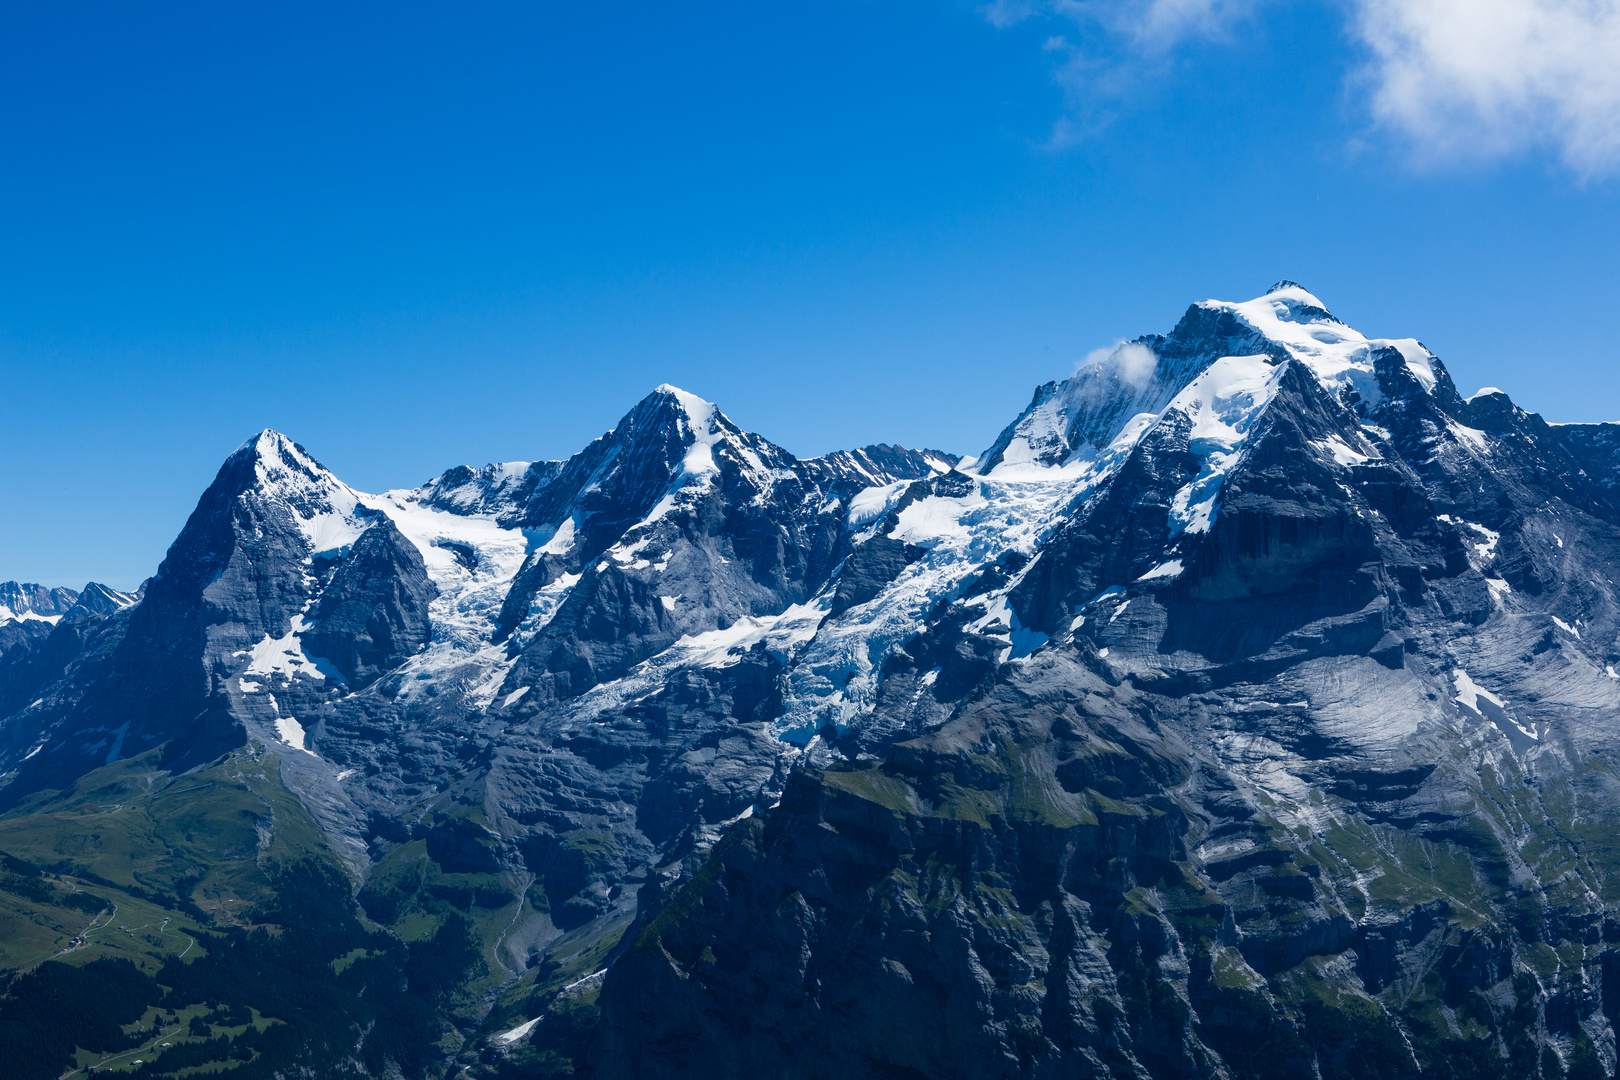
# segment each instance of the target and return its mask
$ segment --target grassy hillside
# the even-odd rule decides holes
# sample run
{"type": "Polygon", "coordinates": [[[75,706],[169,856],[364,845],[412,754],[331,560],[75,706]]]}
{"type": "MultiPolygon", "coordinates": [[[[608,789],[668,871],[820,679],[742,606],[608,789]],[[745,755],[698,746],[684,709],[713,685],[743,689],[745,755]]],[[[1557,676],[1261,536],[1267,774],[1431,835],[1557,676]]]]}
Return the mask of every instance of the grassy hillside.
{"type": "Polygon", "coordinates": [[[302,1069],[316,1076],[435,1075],[461,1040],[443,1019],[478,990],[468,984],[487,969],[488,929],[448,907],[419,922],[408,939],[366,922],[354,900],[353,886],[307,813],[280,781],[275,753],[252,747],[180,777],[156,769],[159,750],[91,772],[66,791],[40,794],[0,819],[0,1045],[25,1047],[7,1073],[21,1080],[48,1080],[91,1067],[145,1077],[222,1072],[246,1080],[302,1069]]]}

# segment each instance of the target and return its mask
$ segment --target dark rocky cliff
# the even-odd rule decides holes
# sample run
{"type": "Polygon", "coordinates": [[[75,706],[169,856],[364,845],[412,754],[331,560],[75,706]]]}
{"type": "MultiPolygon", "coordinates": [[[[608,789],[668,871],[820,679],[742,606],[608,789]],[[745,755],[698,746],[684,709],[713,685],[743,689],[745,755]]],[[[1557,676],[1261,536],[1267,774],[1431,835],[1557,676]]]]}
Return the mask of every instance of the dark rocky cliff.
{"type": "Polygon", "coordinates": [[[1498,393],[1462,400],[1438,361],[1371,347],[1365,393],[1337,393],[1296,356],[1270,351],[1245,386],[1267,386],[1264,410],[1245,415],[1244,454],[1227,468],[1209,528],[1186,528],[1186,498],[1208,474],[1193,383],[1096,491],[1073,508],[1028,562],[985,572],[991,592],[936,606],[931,627],[889,660],[890,702],[953,685],[950,719],[922,736],[827,757],[821,771],[797,773],[774,808],[731,829],[706,861],[663,882],[602,990],[601,1075],[622,1076],[1599,1077],[1613,1070],[1620,863],[1615,860],[1614,685],[1616,514],[1585,432],[1548,426],[1498,393]],[[974,634],[1009,626],[1013,648],[998,665],[974,634]],[[1012,612],[999,628],[982,614],[999,592],[1012,612]],[[1020,660],[1019,635],[1034,633],[1034,654],[1020,660]]]}
{"type": "MultiPolygon", "coordinates": [[[[350,953],[400,955],[364,994],[410,992],[441,1061],[379,1050],[357,1005],[320,1050],[287,1049],[275,1068],[417,1075],[465,1067],[470,1075],[914,1077],[1599,1077],[1615,1073],[1619,971],[1620,529],[1610,425],[1550,426],[1498,391],[1462,398],[1443,364],[1415,340],[1366,340],[1293,282],[1252,302],[1194,304],[1170,334],[1142,337],[1045,388],[978,462],[881,445],[804,460],[736,426],[708,401],[662,386],[571,460],[452,469],[420,488],[366,495],[350,490],[292,442],[267,431],[229,458],[139,602],[90,588],[56,615],[0,625],[2,834],[99,889],[124,858],[118,903],[172,902],[195,931],[229,926],[240,895],[261,889],[254,918],[284,926],[289,851],[330,868],[332,936],[309,977],[347,987],[350,953]]],[[[35,926],[52,889],[11,871],[35,926]]]]}

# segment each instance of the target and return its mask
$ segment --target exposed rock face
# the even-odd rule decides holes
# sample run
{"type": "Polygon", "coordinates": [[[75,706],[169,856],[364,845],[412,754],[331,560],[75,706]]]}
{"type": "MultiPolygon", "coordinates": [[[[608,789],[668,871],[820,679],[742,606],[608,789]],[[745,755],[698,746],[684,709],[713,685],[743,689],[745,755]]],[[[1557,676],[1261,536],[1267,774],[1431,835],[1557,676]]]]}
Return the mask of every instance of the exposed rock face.
{"type": "Polygon", "coordinates": [[[269,432],[245,444],[226,461],[137,603],[106,621],[62,677],[49,687],[39,702],[6,722],[6,729],[36,740],[40,751],[22,762],[19,774],[0,795],[8,803],[43,787],[60,787],[91,768],[162,745],[164,766],[178,770],[200,764],[243,744],[249,726],[264,722],[264,713],[233,700],[228,681],[252,665],[254,647],[285,636],[310,605],[317,579],[312,572],[316,555],[339,555],[365,526],[367,514],[350,491],[286,438],[269,432]]]}
{"type": "Polygon", "coordinates": [[[66,613],[78,599],[78,594],[67,588],[48,588],[40,585],[9,581],[0,583],[0,621],[20,621],[31,615],[42,617],[60,616],[66,613]]]}
{"type": "MultiPolygon", "coordinates": [[[[953,721],[937,735],[896,747],[889,765],[795,774],[775,811],[735,828],[716,848],[707,866],[638,937],[609,979],[603,999],[611,1028],[608,1075],[1021,1076],[1035,1071],[1108,1076],[1111,1064],[1138,1058],[1158,1075],[1211,1076],[1220,1058],[1200,1044],[1186,1000],[1190,962],[1171,925],[1126,897],[1144,881],[1175,895],[1190,920],[1209,923],[1219,901],[1182,877],[1184,817],[1159,789],[1185,778],[1185,751],[1125,716],[1128,733],[1076,729],[1077,709],[1025,700],[997,695],[1018,717],[1011,729],[982,714],[953,721]],[[1006,757],[981,752],[987,740],[1019,738],[1006,757]],[[1087,794],[1086,783],[1105,775],[1114,797],[1087,794]]],[[[1110,688],[1084,670],[1067,672],[1075,696],[1110,688]]]]}
{"type": "Polygon", "coordinates": [[[570,460],[454,468],[416,490],[355,493],[287,439],[267,431],[230,457],[139,601],[92,587],[71,600],[16,589],[17,602],[63,610],[0,625],[0,759],[6,804],[148,749],[180,771],[245,744],[275,748],[281,770],[380,923],[401,925],[435,903],[489,914],[490,971],[558,988],[618,957],[603,982],[601,1042],[576,1064],[604,1075],[1314,1077],[1611,1076],[1616,1066],[1620,868],[1612,838],[1620,747],[1620,532],[1613,425],[1550,426],[1497,391],[1461,398],[1441,362],[1414,340],[1367,340],[1294,282],[1248,303],[1197,303],[1168,335],[1142,337],[1047,387],[976,462],[882,445],[805,460],[735,426],[710,403],[663,386],[570,460]]]}
{"type": "MultiPolygon", "coordinates": [[[[1549,990],[1524,971],[1511,932],[1477,923],[1433,884],[1433,869],[1405,865],[1397,853],[1377,853],[1381,801],[1414,796],[1433,769],[1340,774],[1335,795],[1366,801],[1325,840],[1279,836],[1226,766],[1198,752],[1155,715],[1159,703],[1066,658],[1052,658],[998,687],[933,735],[893,747],[886,763],[794,775],[777,809],[733,828],[695,877],[654,905],[603,989],[607,1034],[599,1067],[606,1076],[1078,1076],[1233,1077],[1536,1075],[1542,1056],[1533,1024],[1546,1024],[1549,990]],[[1366,873],[1398,880],[1365,892],[1366,873]]],[[[1566,1010],[1542,1034],[1592,1065],[1599,1057],[1582,1024],[1614,1022],[1609,1007],[1566,1010]]],[[[1559,913],[1536,928],[1569,941],[1591,940],[1593,973],[1609,970],[1613,958],[1592,924],[1559,913]]],[[[1474,840],[1469,852],[1488,867],[1506,853],[1474,840]]]]}
{"type": "Polygon", "coordinates": [[[1243,350],[1187,378],[1172,366],[1150,427],[1128,441],[1074,437],[1097,414],[1072,385],[1043,394],[998,451],[1105,473],[1072,500],[1029,558],[990,566],[886,661],[877,711],[923,716],[918,697],[956,702],[934,731],[882,745],[877,722],[832,741],[822,772],[797,774],[777,807],[732,830],[707,865],[663,886],[603,990],[609,1075],[1106,1076],[1602,1076],[1614,1069],[1613,908],[1620,895],[1608,834],[1614,815],[1616,513],[1584,456],[1604,433],[1550,427],[1495,393],[1464,402],[1437,361],[1412,343],[1365,342],[1289,287],[1259,302],[1194,309],[1178,328],[1178,356],[1194,352],[1189,327],[1243,350]],[[1063,403],[1043,430],[1032,424],[1045,402],[1063,403]],[[1234,319],[1265,331],[1263,344],[1233,330],[1234,319]]]}
{"type": "MultiPolygon", "coordinates": [[[[1591,485],[1612,498],[1614,490],[1620,486],[1620,423],[1601,423],[1597,424],[1566,424],[1552,426],[1551,433],[1567,450],[1591,485]]],[[[1516,411],[1507,396],[1500,391],[1477,395],[1468,402],[1477,416],[1507,414],[1511,417],[1516,411]]]]}
{"type": "Polygon", "coordinates": [[[952,460],[885,448],[804,462],[731,424],[715,407],[671,388],[650,396],[609,435],[570,462],[555,480],[530,494],[521,519],[527,526],[553,529],[553,541],[566,528],[573,538],[564,551],[533,556],[528,567],[547,567],[531,580],[536,589],[570,571],[582,575],[552,619],[522,650],[502,689],[531,688],[517,712],[530,716],[552,702],[575,698],[598,684],[620,678],[636,664],[663,651],[683,636],[723,629],[751,616],[774,615],[809,599],[826,583],[847,548],[843,516],[831,511],[856,493],[898,475],[904,479],[951,467],[952,460]]]}
{"type": "Polygon", "coordinates": [[[56,594],[72,595],[73,603],[57,614],[16,619],[0,624],[0,715],[7,715],[28,707],[38,691],[60,678],[69,665],[82,653],[90,637],[103,621],[118,614],[138,601],[140,595],[122,593],[92,581],[81,594],[65,589],[52,590],[56,594]]]}
{"type": "Polygon", "coordinates": [[[353,687],[363,688],[429,643],[429,606],[438,593],[427,573],[421,554],[385,517],[359,535],[347,556],[339,563],[313,609],[311,628],[302,635],[303,646],[313,655],[329,658],[353,687]]]}

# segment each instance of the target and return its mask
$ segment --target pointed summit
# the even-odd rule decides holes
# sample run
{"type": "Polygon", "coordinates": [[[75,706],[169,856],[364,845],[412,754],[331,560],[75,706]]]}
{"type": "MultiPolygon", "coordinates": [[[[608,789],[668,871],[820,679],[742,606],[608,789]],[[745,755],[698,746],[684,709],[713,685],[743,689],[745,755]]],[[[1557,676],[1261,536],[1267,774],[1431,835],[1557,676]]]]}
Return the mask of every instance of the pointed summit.
{"type": "Polygon", "coordinates": [[[240,445],[226,461],[227,466],[234,462],[252,462],[260,471],[260,478],[274,478],[276,474],[299,475],[315,480],[332,475],[307,450],[287,436],[273,429],[266,428],[240,445]]]}
{"type": "Polygon", "coordinates": [[[725,428],[736,434],[742,434],[718,409],[715,404],[665,382],[655,389],[653,397],[672,398],[679,407],[686,432],[690,439],[689,445],[696,443],[709,445],[725,428]]]}
{"type": "Polygon", "coordinates": [[[136,594],[120,592],[98,582],[91,582],[86,584],[69,614],[80,611],[99,617],[106,617],[138,602],[139,598],[136,594]]]}
{"type": "Polygon", "coordinates": [[[276,452],[282,445],[294,447],[301,451],[302,449],[287,436],[272,428],[267,427],[244,441],[232,454],[276,452]]]}
{"type": "MultiPolygon", "coordinates": [[[[669,384],[662,384],[642,399],[606,433],[562,465],[555,477],[535,490],[524,508],[522,520],[525,527],[549,527],[580,513],[597,518],[600,525],[615,520],[612,534],[646,515],[670,490],[719,473],[725,460],[734,465],[758,464],[753,443],[766,448],[765,441],[741,431],[712,403],[669,384]]],[[[604,532],[601,544],[611,542],[604,532]]]]}
{"type": "Polygon", "coordinates": [[[342,484],[303,447],[282,433],[266,428],[240,445],[222,466],[222,473],[233,465],[252,465],[258,485],[273,487],[304,484],[323,486],[342,484]]]}
{"type": "Polygon", "coordinates": [[[359,496],[284,434],[265,429],[230,453],[139,598],[91,584],[77,600],[81,616],[106,623],[118,644],[87,659],[95,674],[42,699],[43,720],[55,734],[50,746],[31,759],[26,772],[4,792],[10,800],[42,787],[61,787],[88,769],[161,746],[163,768],[187,768],[241,745],[248,721],[265,726],[261,705],[234,710],[221,674],[242,669],[257,648],[295,633],[330,568],[380,515],[361,504],[359,496]]]}
{"type": "Polygon", "coordinates": [[[1294,282],[1283,281],[1262,297],[1244,302],[1204,300],[1194,308],[1231,317],[1264,340],[1281,357],[1297,360],[1310,370],[1325,387],[1340,397],[1350,394],[1372,407],[1385,399],[1420,388],[1422,393],[1433,394],[1439,385],[1450,391],[1450,382],[1438,360],[1416,339],[1371,339],[1335,318],[1319,299],[1294,282]],[[1405,370],[1399,385],[1391,385],[1389,364],[1380,376],[1379,360],[1387,355],[1394,359],[1394,368],[1405,370]]]}
{"type": "Polygon", "coordinates": [[[223,464],[214,482],[199,502],[198,513],[212,500],[248,499],[268,510],[272,506],[285,510],[315,554],[346,547],[366,526],[371,515],[360,503],[360,495],[324,467],[306,449],[282,433],[266,428],[240,445],[223,464]]]}
{"type": "Polygon", "coordinates": [[[1287,291],[1295,291],[1303,293],[1315,300],[1314,296],[1297,281],[1290,279],[1280,279],[1269,287],[1265,295],[1269,296],[1287,291]]]}
{"type": "Polygon", "coordinates": [[[716,418],[725,419],[713,403],[665,382],[660,385],[640,401],[635,408],[620,421],[613,434],[625,430],[626,421],[632,425],[629,433],[633,435],[637,429],[647,430],[649,416],[669,417],[680,428],[682,441],[688,444],[708,436],[715,425],[716,418]]]}
{"type": "Polygon", "coordinates": [[[1369,416],[1386,402],[1438,394],[1448,400],[1456,394],[1440,361],[1415,339],[1370,339],[1337,319],[1318,298],[1296,282],[1284,278],[1262,296],[1243,302],[1205,300],[1192,305],[1170,335],[1151,335],[1092,354],[1068,380],[1039,386],[1029,406],[982,456],[978,471],[987,473],[1004,465],[1053,467],[1106,447],[1128,430],[1138,435],[1187,387],[1226,358],[1265,357],[1270,363],[1297,362],[1339,401],[1369,416]]]}

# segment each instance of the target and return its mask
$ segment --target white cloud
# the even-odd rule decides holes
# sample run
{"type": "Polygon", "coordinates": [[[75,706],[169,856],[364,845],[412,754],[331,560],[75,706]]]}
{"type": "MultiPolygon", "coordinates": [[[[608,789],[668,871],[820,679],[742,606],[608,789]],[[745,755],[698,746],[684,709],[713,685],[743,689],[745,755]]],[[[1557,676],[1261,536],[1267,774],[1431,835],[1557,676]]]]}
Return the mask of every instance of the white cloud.
{"type": "Polygon", "coordinates": [[[1355,28],[1375,57],[1368,71],[1374,114],[1380,122],[1410,138],[1422,158],[1434,162],[1503,156],[1538,147],[1553,148],[1574,171],[1590,176],[1620,169],[1620,5],[1610,0],[1358,0],[1355,28]]]}
{"type": "MultiPolygon", "coordinates": [[[[1620,172],[1620,0],[1338,0],[1349,9],[1348,26],[1370,58],[1356,84],[1375,123],[1407,143],[1419,164],[1435,165],[1508,156],[1535,149],[1552,150],[1574,171],[1587,177],[1620,172]]],[[[1073,142],[1099,126],[1139,82],[1155,77],[1176,47],[1192,39],[1230,39],[1266,0],[999,0],[980,10],[993,25],[1003,28],[1039,18],[1063,27],[1044,44],[1070,107],[1054,128],[1054,143],[1073,142]]]]}
{"type": "Polygon", "coordinates": [[[999,30],[1030,21],[1043,21],[1062,29],[1046,39],[1042,47],[1053,65],[1053,78],[1064,90],[1066,112],[1055,121],[1049,144],[1062,147],[1082,140],[1111,122],[1120,104],[1162,72],[1176,46],[1191,38],[1222,39],[1263,0],[996,0],[979,10],[999,30]]]}
{"type": "Polygon", "coordinates": [[[1129,5],[1126,25],[1137,41],[1149,47],[1167,47],[1191,36],[1224,38],[1235,25],[1250,15],[1257,5],[1256,0],[1151,0],[1147,3],[1129,5]]]}
{"type": "Polygon", "coordinates": [[[1136,342],[1121,341],[1112,346],[1092,350],[1076,367],[1077,371],[1090,366],[1109,369],[1118,380],[1136,389],[1142,389],[1151,381],[1158,363],[1158,357],[1149,347],[1136,342]]]}

